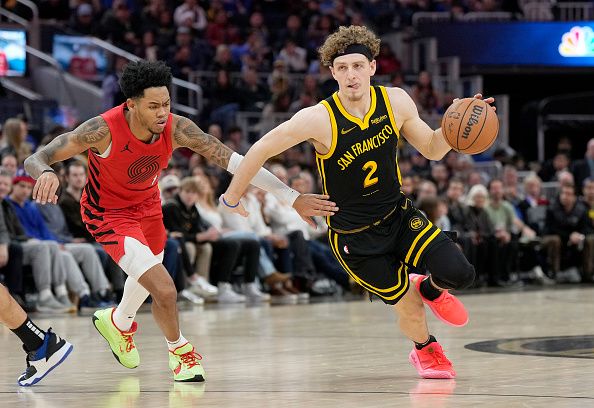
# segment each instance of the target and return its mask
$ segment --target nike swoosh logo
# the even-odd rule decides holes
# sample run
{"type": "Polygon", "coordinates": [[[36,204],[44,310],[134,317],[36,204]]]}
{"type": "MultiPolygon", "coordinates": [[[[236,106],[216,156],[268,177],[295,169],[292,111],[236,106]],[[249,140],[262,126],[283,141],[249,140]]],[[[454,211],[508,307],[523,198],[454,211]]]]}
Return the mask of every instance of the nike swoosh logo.
{"type": "Polygon", "coordinates": [[[406,210],[408,207],[408,199],[405,199],[405,204],[402,206],[400,207],[404,210],[406,210]]]}
{"type": "Polygon", "coordinates": [[[348,133],[357,127],[355,126],[352,127],[352,128],[345,130],[343,127],[341,130],[341,134],[343,135],[348,133]]]}

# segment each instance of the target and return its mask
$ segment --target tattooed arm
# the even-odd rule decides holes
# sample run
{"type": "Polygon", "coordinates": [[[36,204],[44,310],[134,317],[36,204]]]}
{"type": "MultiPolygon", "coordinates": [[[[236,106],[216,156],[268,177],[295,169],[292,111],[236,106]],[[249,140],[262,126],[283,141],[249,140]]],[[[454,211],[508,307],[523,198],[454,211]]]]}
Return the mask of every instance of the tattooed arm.
{"type": "Polygon", "coordinates": [[[50,166],[52,164],[69,158],[89,149],[97,150],[97,146],[103,146],[109,142],[108,138],[110,134],[107,124],[103,118],[97,116],[83,123],[75,129],[70,132],[65,133],[58,136],[48,144],[26,159],[24,164],[26,172],[38,181],[33,190],[32,198],[43,205],[47,202],[57,203],[57,199],[56,192],[59,186],[59,179],[53,172],[43,172],[46,170],[52,170],[50,166]]]}
{"type": "Polygon", "coordinates": [[[201,130],[194,122],[187,118],[177,115],[173,115],[177,120],[175,130],[173,134],[173,148],[186,147],[203,156],[224,169],[228,169],[229,159],[234,152],[215,137],[201,130]]]}

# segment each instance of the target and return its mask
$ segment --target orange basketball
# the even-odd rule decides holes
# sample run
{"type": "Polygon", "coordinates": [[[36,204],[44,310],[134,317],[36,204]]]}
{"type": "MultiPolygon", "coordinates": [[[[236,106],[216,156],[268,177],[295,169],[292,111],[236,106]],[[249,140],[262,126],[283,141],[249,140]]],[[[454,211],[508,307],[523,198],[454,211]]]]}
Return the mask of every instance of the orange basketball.
{"type": "Polygon", "coordinates": [[[448,108],[443,117],[441,123],[442,131],[447,142],[456,151],[467,154],[475,154],[483,152],[491,146],[497,137],[499,129],[499,122],[495,111],[486,103],[482,100],[473,98],[465,98],[457,101],[448,108]]]}

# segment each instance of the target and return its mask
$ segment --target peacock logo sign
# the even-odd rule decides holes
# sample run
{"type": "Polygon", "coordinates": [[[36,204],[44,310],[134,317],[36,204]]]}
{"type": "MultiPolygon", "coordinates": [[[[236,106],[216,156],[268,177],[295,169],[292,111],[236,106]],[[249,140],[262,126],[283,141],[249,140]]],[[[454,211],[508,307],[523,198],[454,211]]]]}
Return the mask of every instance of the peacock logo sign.
{"type": "Polygon", "coordinates": [[[594,32],[591,27],[587,26],[581,27],[575,26],[568,32],[563,34],[561,43],[559,46],[559,53],[564,57],[594,57],[594,32]]]}

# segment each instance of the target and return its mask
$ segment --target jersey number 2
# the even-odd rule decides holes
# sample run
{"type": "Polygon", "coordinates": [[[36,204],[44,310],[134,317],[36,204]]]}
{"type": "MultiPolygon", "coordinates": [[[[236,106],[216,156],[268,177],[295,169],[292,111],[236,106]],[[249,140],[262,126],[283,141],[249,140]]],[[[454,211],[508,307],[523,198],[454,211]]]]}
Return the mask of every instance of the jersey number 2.
{"type": "Polygon", "coordinates": [[[364,172],[365,171],[370,170],[365,179],[363,185],[364,183],[364,188],[370,187],[378,182],[378,177],[373,177],[373,176],[377,170],[377,163],[374,161],[369,161],[364,164],[362,168],[364,172]]]}

